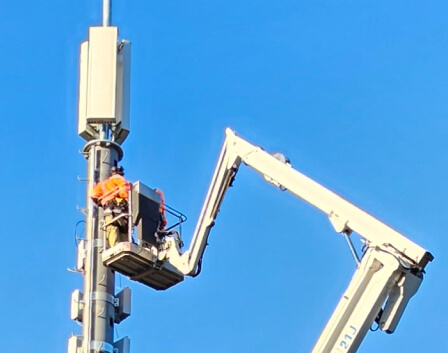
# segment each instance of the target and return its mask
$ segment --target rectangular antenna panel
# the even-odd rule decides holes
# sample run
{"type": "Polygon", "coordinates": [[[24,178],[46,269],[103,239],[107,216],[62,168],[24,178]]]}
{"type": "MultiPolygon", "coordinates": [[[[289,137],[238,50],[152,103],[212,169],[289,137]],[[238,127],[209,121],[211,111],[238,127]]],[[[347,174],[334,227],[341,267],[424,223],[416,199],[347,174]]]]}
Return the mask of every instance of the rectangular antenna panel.
{"type": "Polygon", "coordinates": [[[71,319],[80,322],[82,322],[83,316],[83,305],[84,307],[83,300],[83,293],[79,290],[78,289],[73,292],[72,291],[71,300],[71,319]]]}
{"type": "Polygon", "coordinates": [[[117,77],[117,59],[118,27],[89,27],[88,52],[87,85],[86,115],[88,123],[116,123],[116,107],[117,101],[116,97],[117,77]]]}
{"type": "Polygon", "coordinates": [[[113,344],[114,348],[114,353],[130,353],[130,339],[127,337],[125,337],[117,341],[113,344]]]}
{"type": "Polygon", "coordinates": [[[116,307],[115,322],[115,323],[119,323],[131,315],[131,289],[127,287],[126,287],[115,296],[118,300],[118,306],[116,307]]]}
{"type": "MultiPolygon", "coordinates": [[[[124,73],[126,70],[121,69],[122,73],[118,72],[118,27],[89,27],[89,37],[87,42],[82,43],[81,48],[80,63],[78,132],[82,137],[88,140],[99,137],[92,124],[115,124],[120,121],[127,119],[122,117],[117,118],[117,114],[123,115],[123,97],[117,97],[117,94],[123,94],[124,73]]],[[[124,111],[128,112],[129,107],[125,107],[124,111]]],[[[129,98],[125,100],[129,105],[129,98]]]]}
{"type": "Polygon", "coordinates": [[[130,131],[130,75],[131,43],[124,40],[118,44],[118,27],[89,27],[89,39],[81,44],[80,63],[78,117],[78,134],[86,140],[99,139],[98,130],[95,125],[102,124],[112,124],[114,141],[120,144],[126,139],[130,131]]]}
{"type": "Polygon", "coordinates": [[[82,349],[82,337],[80,336],[73,335],[69,338],[68,343],[68,353],[81,353],[82,349]]]}
{"type": "Polygon", "coordinates": [[[86,252],[86,241],[87,240],[83,239],[81,240],[80,240],[77,246],[77,263],[76,270],[81,271],[83,271],[85,268],[86,252]]]}
{"type": "Polygon", "coordinates": [[[86,93],[87,89],[88,48],[88,42],[86,41],[81,44],[80,51],[80,63],[79,82],[79,86],[78,119],[78,134],[83,138],[88,141],[97,138],[97,133],[93,127],[87,123],[87,118],[86,114],[87,112],[86,103],[87,98],[86,93]]]}
{"type": "Polygon", "coordinates": [[[130,130],[130,95],[131,51],[131,42],[123,40],[118,46],[117,69],[117,80],[116,95],[117,99],[116,112],[116,124],[113,137],[114,137],[114,141],[120,144],[123,143],[129,134],[130,130]]]}

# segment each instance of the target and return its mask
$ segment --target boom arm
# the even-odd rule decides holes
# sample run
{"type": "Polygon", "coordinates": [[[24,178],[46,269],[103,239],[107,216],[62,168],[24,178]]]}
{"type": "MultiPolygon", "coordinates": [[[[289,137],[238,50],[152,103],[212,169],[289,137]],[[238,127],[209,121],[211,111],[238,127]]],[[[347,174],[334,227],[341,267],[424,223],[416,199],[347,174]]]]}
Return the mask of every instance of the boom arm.
{"type": "Polygon", "coordinates": [[[210,231],[214,224],[226,191],[230,187],[239,167],[242,162],[263,175],[267,181],[286,189],[295,195],[327,214],[337,232],[349,234],[353,231],[359,234],[371,246],[378,246],[402,258],[421,271],[433,257],[430,253],[401,234],[372,216],[306,176],[295,170],[287,163],[281,161],[261,148],[253,145],[236,135],[231,129],[226,128],[226,136],[214,174],[192,239],[191,248],[182,255],[182,272],[190,275],[194,274],[205,249],[210,231]]]}
{"type": "Polygon", "coordinates": [[[232,185],[235,176],[241,163],[241,158],[234,148],[237,136],[228,128],[226,130],[226,137],[205,199],[191,242],[190,249],[182,255],[183,274],[193,275],[204,253],[210,231],[213,226],[226,192],[232,185]]]}
{"type": "Polygon", "coordinates": [[[348,236],[353,232],[358,233],[364,240],[367,249],[364,253],[350,284],[314,347],[312,353],[355,353],[373,322],[377,322],[380,329],[388,333],[393,333],[410,299],[417,291],[423,278],[424,268],[433,258],[432,254],[410,240],[403,235],[359,208],[291,167],[286,158],[269,154],[261,148],[253,145],[239,137],[231,129],[226,129],[226,138],[192,239],[191,248],[182,255],[168,256],[171,263],[185,275],[194,276],[198,274],[210,231],[213,226],[226,192],[232,183],[241,163],[245,164],[263,175],[265,180],[301,198],[326,214],[336,231],[348,236]]]}

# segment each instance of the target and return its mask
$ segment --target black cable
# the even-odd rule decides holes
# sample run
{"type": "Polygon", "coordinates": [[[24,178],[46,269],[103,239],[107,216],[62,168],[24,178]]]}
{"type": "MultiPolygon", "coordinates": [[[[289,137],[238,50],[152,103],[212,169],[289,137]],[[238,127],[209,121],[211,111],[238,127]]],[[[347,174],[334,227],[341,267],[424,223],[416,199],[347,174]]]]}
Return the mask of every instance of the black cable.
{"type": "MultiPolygon", "coordinates": [[[[370,331],[374,332],[378,330],[380,327],[380,321],[383,314],[383,308],[381,308],[376,317],[374,321],[377,325],[377,326],[374,330],[371,325],[370,330],[370,331]]],[[[373,323],[372,324],[373,326],[373,323]]]]}
{"type": "Polygon", "coordinates": [[[207,242],[206,244],[203,251],[201,256],[198,262],[197,270],[195,274],[191,276],[194,278],[200,275],[200,274],[202,270],[202,263],[205,252],[206,249],[209,244],[207,242]]]}
{"type": "Polygon", "coordinates": [[[78,240],[80,239],[82,239],[77,237],[77,229],[78,225],[82,223],[86,223],[86,221],[85,220],[81,220],[79,221],[75,224],[74,235],[75,243],[76,247],[78,244],[78,240]]]}
{"type": "Polygon", "coordinates": [[[198,265],[196,273],[193,275],[191,276],[194,278],[200,275],[200,274],[202,270],[202,263],[203,257],[202,255],[198,262],[198,265]]]}
{"type": "Polygon", "coordinates": [[[372,325],[369,330],[372,332],[378,331],[379,327],[380,327],[378,323],[377,326],[374,330],[372,327],[372,325]]]}

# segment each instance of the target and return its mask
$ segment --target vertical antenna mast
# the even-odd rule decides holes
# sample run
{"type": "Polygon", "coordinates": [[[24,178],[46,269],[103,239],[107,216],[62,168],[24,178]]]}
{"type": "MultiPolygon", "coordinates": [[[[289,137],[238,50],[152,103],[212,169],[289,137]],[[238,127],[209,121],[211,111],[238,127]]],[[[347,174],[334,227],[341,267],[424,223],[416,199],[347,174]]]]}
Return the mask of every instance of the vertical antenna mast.
{"type": "Polygon", "coordinates": [[[103,13],[102,26],[89,27],[88,40],[81,44],[79,90],[78,134],[87,141],[82,152],[87,161],[86,220],[85,237],[78,245],[78,260],[76,268],[83,276],[83,291],[76,290],[72,293],[71,318],[82,323],[82,335],[73,335],[69,340],[68,353],[130,353],[130,342],[127,336],[115,342],[114,335],[114,326],[130,315],[130,291],[128,287],[115,294],[115,273],[103,264],[102,253],[107,247],[104,226],[104,210],[94,204],[90,197],[93,186],[109,177],[111,168],[119,163],[123,156],[123,151],[120,145],[127,137],[130,131],[129,102],[130,72],[130,42],[126,41],[118,44],[118,27],[110,26],[111,0],[103,0],[103,13]]]}
{"type": "Polygon", "coordinates": [[[103,25],[104,27],[108,27],[110,24],[111,6],[110,8],[111,0],[103,0],[103,25]]]}

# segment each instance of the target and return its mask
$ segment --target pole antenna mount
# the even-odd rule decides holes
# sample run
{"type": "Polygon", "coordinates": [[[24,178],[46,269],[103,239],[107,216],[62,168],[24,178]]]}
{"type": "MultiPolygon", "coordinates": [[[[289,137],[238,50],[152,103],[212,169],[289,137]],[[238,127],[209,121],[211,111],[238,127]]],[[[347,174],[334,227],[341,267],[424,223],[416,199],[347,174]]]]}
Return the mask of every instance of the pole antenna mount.
{"type": "Polygon", "coordinates": [[[111,1],[113,0],[103,0],[103,25],[104,27],[108,27],[110,24],[111,20],[111,1]]]}

